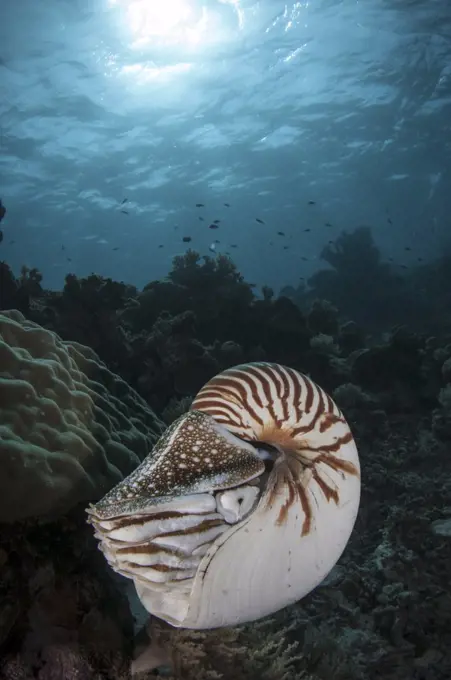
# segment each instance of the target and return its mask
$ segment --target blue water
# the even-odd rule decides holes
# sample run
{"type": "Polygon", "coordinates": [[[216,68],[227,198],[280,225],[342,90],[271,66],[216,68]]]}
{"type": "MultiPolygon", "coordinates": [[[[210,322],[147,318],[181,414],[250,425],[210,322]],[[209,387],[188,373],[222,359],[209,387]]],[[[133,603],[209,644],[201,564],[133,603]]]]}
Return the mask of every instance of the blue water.
{"type": "Polygon", "coordinates": [[[408,265],[419,257],[435,257],[447,241],[450,223],[451,137],[451,8],[448,0],[399,1],[395,0],[315,0],[295,3],[276,0],[163,0],[2,0],[0,28],[0,195],[7,208],[0,254],[17,271],[23,263],[43,271],[45,287],[60,287],[68,270],[82,276],[94,272],[139,285],[168,273],[173,256],[193,247],[206,255],[216,239],[216,252],[229,252],[248,281],[279,288],[319,269],[321,248],[341,230],[368,223],[385,256],[408,265]],[[207,228],[214,219],[222,220],[217,230],[207,228]]]}

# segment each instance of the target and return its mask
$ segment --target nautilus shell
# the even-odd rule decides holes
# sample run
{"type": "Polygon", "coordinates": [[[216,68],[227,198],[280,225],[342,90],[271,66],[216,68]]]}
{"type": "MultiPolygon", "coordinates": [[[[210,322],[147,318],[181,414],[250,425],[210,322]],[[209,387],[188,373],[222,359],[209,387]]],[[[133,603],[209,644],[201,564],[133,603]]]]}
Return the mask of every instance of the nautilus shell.
{"type": "Polygon", "coordinates": [[[190,410],[170,426],[141,465],[88,511],[102,550],[113,569],[131,579],[146,610],[177,627],[203,629],[248,622],[270,614],[302,598],[322,581],[343,552],[355,522],[360,496],[360,469],[356,446],[347,422],[331,398],[306,376],[284,366],[268,363],[250,363],[231,368],[213,378],[197,394],[190,410]]]}

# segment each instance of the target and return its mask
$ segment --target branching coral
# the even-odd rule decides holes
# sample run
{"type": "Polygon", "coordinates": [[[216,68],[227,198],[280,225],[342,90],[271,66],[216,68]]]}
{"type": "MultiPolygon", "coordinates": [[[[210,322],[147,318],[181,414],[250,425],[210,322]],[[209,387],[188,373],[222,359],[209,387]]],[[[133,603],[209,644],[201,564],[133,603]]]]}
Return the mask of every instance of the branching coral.
{"type": "MultiPolygon", "coordinates": [[[[132,665],[132,671],[136,673],[154,669],[161,661],[172,670],[169,680],[295,680],[317,680],[307,672],[308,659],[301,654],[300,643],[290,640],[293,626],[289,621],[285,626],[275,619],[268,618],[261,622],[238,628],[226,628],[209,631],[193,631],[173,628],[153,619],[148,628],[152,643],[132,665]]],[[[158,677],[152,674],[144,677],[153,678],[158,677]]]]}
{"type": "Polygon", "coordinates": [[[308,313],[307,318],[309,328],[311,332],[335,336],[338,331],[338,320],[339,316],[337,308],[326,300],[314,300],[312,305],[308,313]]]}
{"type": "Polygon", "coordinates": [[[74,275],[70,274],[66,276],[62,299],[63,306],[72,306],[77,303],[92,311],[96,312],[99,308],[105,307],[111,310],[116,310],[123,307],[128,298],[136,295],[137,291],[135,287],[93,274],[85,278],[78,278],[74,275]]]}
{"type": "Polygon", "coordinates": [[[339,354],[339,349],[338,345],[334,342],[334,338],[330,335],[320,333],[310,338],[310,347],[315,350],[320,354],[335,356],[339,354]]]}
{"type": "Polygon", "coordinates": [[[168,403],[164,409],[161,415],[163,420],[167,425],[171,425],[175,420],[188,411],[191,405],[192,401],[192,397],[184,397],[180,399],[173,397],[168,403]]]}
{"type": "Polygon", "coordinates": [[[228,257],[220,256],[216,258],[204,257],[192,250],[188,250],[184,255],[175,257],[167,280],[151,282],[137,295],[137,304],[130,303],[120,316],[122,321],[132,330],[137,327],[150,331],[163,312],[173,317],[189,311],[194,315],[197,339],[206,344],[233,339],[240,342],[249,328],[254,329],[250,317],[251,307],[254,297],[251,285],[245,283],[242,276],[228,257]]]}
{"type": "MultiPolygon", "coordinates": [[[[103,359],[117,371],[117,356],[123,355],[128,356],[129,348],[126,335],[118,320],[118,310],[122,310],[137,293],[137,289],[132,286],[93,274],[85,278],[79,278],[71,274],[66,276],[65,283],[62,293],[46,301],[46,312],[52,316],[43,323],[48,325],[65,339],[75,340],[86,344],[102,355],[103,359]]],[[[36,321],[41,320],[33,317],[36,321]]]]}
{"type": "Polygon", "coordinates": [[[368,270],[373,271],[378,269],[381,263],[380,252],[374,243],[372,236],[370,227],[366,226],[360,226],[352,232],[342,232],[334,242],[325,246],[321,254],[322,258],[326,261],[338,272],[340,272],[345,276],[354,271],[359,270],[365,275],[368,270]],[[359,257],[355,258],[358,253],[359,257]]]}
{"type": "MultiPolygon", "coordinates": [[[[173,261],[173,267],[169,275],[169,279],[175,283],[184,286],[193,290],[197,289],[201,292],[206,283],[210,285],[216,283],[217,285],[232,284],[239,284],[244,282],[244,278],[238,271],[232,261],[226,255],[220,255],[216,258],[207,257],[201,258],[200,254],[192,250],[188,250],[183,256],[176,256],[173,261]]],[[[250,291],[250,284],[244,284],[249,291],[250,291]]]]}
{"type": "Polygon", "coordinates": [[[44,292],[41,286],[42,276],[37,269],[30,269],[26,267],[22,267],[20,276],[16,278],[8,264],[0,261],[0,310],[13,308],[14,307],[26,313],[29,309],[32,296],[41,296],[44,292]]]}
{"type": "Polygon", "coordinates": [[[397,321],[401,312],[406,312],[409,302],[403,294],[403,283],[388,264],[381,261],[381,254],[374,242],[370,227],[362,226],[351,232],[342,232],[334,242],[329,244],[322,250],[321,256],[333,269],[317,271],[309,280],[313,296],[329,300],[350,318],[371,327],[391,324],[397,321]]]}
{"type": "Polygon", "coordinates": [[[190,249],[185,255],[174,258],[172,270],[169,274],[169,278],[172,283],[183,287],[187,304],[186,308],[191,310],[195,313],[197,321],[197,329],[199,336],[203,341],[212,342],[217,339],[224,340],[230,339],[235,329],[235,340],[241,341],[249,322],[249,309],[254,298],[252,286],[246,283],[234,264],[228,257],[220,255],[216,258],[203,257],[190,249]]]}
{"type": "Polygon", "coordinates": [[[29,268],[24,265],[21,269],[21,273],[19,279],[19,283],[22,287],[27,288],[31,296],[36,296],[42,293],[42,289],[41,284],[43,277],[41,273],[37,268],[29,268]]]}
{"type": "Polygon", "coordinates": [[[33,516],[60,514],[79,502],[96,499],[131,471],[149,452],[162,427],[157,418],[140,397],[123,381],[104,366],[92,350],[76,343],[63,342],[57,335],[27,320],[17,310],[0,314],[0,521],[13,521],[33,516]]]}

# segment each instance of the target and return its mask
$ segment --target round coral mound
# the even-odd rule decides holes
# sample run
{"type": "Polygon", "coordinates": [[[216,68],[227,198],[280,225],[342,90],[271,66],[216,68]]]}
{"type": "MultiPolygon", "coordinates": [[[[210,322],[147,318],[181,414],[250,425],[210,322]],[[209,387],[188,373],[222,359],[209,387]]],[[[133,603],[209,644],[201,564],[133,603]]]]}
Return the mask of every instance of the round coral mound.
{"type": "Polygon", "coordinates": [[[93,501],[101,497],[113,486],[132,471],[150,451],[164,427],[141,397],[120,378],[109,371],[92,350],[79,344],[63,341],[54,333],[28,320],[16,310],[0,313],[0,521],[8,522],[34,517],[61,515],[79,502],[93,501]]]}

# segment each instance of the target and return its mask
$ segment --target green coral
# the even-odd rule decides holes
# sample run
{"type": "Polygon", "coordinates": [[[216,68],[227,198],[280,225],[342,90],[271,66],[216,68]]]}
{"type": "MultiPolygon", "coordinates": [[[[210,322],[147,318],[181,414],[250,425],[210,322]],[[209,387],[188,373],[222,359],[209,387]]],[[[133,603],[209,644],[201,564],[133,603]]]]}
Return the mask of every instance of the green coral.
{"type": "Polygon", "coordinates": [[[92,350],[77,343],[64,342],[55,334],[26,319],[17,310],[0,314],[0,521],[12,521],[44,515],[60,515],[78,503],[97,499],[133,470],[150,451],[163,426],[141,398],[122,380],[107,369],[92,350]]]}

